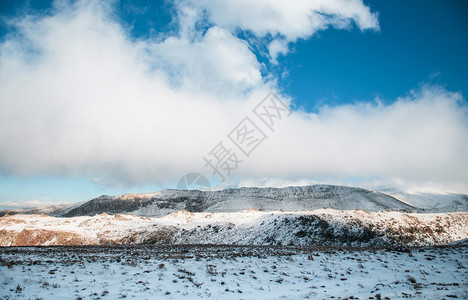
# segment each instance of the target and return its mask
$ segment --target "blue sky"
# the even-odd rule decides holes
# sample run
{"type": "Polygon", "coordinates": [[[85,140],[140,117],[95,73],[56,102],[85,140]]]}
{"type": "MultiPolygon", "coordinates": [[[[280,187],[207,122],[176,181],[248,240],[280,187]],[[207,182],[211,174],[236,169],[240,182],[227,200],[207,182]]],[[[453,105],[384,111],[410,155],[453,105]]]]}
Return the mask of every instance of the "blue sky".
{"type": "Polygon", "coordinates": [[[271,90],[290,103],[294,113],[282,131],[268,137],[268,146],[262,146],[231,178],[230,184],[256,185],[274,182],[285,184],[324,182],[373,186],[393,185],[433,187],[465,193],[467,173],[459,167],[467,162],[463,154],[467,145],[466,96],[468,92],[468,6],[465,1],[354,1],[355,7],[346,7],[338,2],[325,8],[311,6],[309,15],[300,16],[301,10],[278,9],[277,19],[264,15],[252,16],[240,2],[217,6],[203,1],[142,1],[116,1],[111,5],[96,1],[58,1],[54,7],[51,1],[2,1],[0,5],[1,24],[0,71],[4,84],[0,86],[0,107],[4,112],[0,139],[0,206],[7,207],[81,201],[101,195],[151,191],[174,187],[183,174],[194,171],[205,172],[201,158],[245,115],[247,110],[271,90]],[[204,132],[195,139],[191,126],[204,132]],[[23,49],[36,49],[39,57],[34,57],[23,49]],[[280,45],[278,52],[272,51],[275,41],[280,45]],[[22,90],[21,85],[32,92],[29,96],[22,90]],[[362,138],[361,142],[354,144],[352,137],[362,138]],[[221,7],[232,5],[229,13],[221,7]],[[271,167],[271,161],[277,161],[276,169],[271,167]],[[329,17],[312,23],[321,16],[329,17]],[[411,149],[402,146],[414,143],[411,149]]]}
{"type": "Polygon", "coordinates": [[[282,82],[288,92],[297,97],[299,103],[313,109],[315,102],[308,99],[323,99],[324,102],[337,104],[356,100],[365,101],[378,96],[384,101],[391,101],[403,95],[421,84],[432,84],[444,86],[453,91],[461,91],[465,96],[468,90],[468,60],[465,55],[468,51],[468,4],[464,1],[370,1],[369,4],[372,10],[379,12],[380,32],[370,32],[362,33],[355,29],[351,32],[339,30],[328,30],[311,39],[298,42],[294,47],[295,52],[283,58],[279,64],[287,67],[291,75],[282,82]]]}

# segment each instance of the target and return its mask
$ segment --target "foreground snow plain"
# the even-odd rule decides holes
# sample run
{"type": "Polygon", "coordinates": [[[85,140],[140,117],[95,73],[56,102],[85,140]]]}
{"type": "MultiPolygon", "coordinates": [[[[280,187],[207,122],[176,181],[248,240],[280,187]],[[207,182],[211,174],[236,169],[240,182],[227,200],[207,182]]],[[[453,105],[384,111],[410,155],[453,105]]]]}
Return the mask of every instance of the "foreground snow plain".
{"type": "Polygon", "coordinates": [[[6,215],[0,218],[0,247],[0,263],[0,299],[200,299],[393,299],[412,298],[435,299],[468,299],[468,245],[468,212],[422,214],[387,211],[375,212],[327,209],[298,212],[249,210],[227,213],[193,213],[183,210],[161,217],[152,218],[132,215],[106,214],[68,218],[58,218],[42,215],[6,215]],[[23,245],[30,247],[11,247],[23,245]]]}
{"type": "Polygon", "coordinates": [[[405,298],[450,299],[455,298],[468,299],[468,246],[406,248],[402,249],[341,248],[319,247],[312,248],[261,246],[182,246],[126,246],[37,247],[10,247],[0,248],[0,299],[189,299],[204,298],[221,299],[400,299],[405,298]]]}

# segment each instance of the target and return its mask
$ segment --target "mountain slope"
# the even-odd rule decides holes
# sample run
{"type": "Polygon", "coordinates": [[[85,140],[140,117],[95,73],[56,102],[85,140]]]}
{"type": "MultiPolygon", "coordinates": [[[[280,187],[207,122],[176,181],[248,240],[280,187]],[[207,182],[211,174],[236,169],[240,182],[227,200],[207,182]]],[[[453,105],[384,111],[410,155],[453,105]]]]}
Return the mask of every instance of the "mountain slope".
{"type": "Polygon", "coordinates": [[[370,211],[376,211],[388,209],[399,210],[413,210],[413,207],[397,199],[385,194],[359,188],[325,185],[313,185],[315,186],[278,188],[241,188],[216,191],[182,190],[164,190],[158,193],[148,194],[137,194],[118,196],[103,196],[86,202],[76,207],[72,208],[62,215],[67,217],[98,214],[103,212],[110,213],[128,213],[141,216],[162,216],[175,211],[184,210],[195,212],[233,212],[252,208],[266,211],[273,210],[280,210],[297,211],[318,209],[322,208],[349,209],[364,209],[370,211]]]}
{"type": "Polygon", "coordinates": [[[119,196],[110,196],[104,195],[79,204],[64,206],[0,211],[0,216],[7,214],[43,214],[60,217],[91,216],[105,212],[111,214],[122,213],[143,216],[163,216],[175,211],[184,210],[195,212],[234,212],[251,208],[266,211],[280,210],[291,211],[299,211],[329,208],[344,210],[363,209],[369,211],[378,211],[390,209],[400,211],[437,212],[460,211],[467,211],[468,196],[459,194],[434,195],[430,194],[409,194],[400,192],[396,190],[387,190],[380,192],[360,188],[328,185],[314,185],[312,186],[277,188],[239,188],[214,191],[186,190],[164,190],[159,192],[139,194],[127,194],[119,196]]]}
{"type": "Polygon", "coordinates": [[[450,213],[430,214],[406,213],[390,211],[378,212],[368,212],[361,210],[345,210],[324,209],[312,211],[292,212],[273,211],[265,212],[254,210],[226,213],[193,213],[186,211],[180,211],[158,218],[143,217],[117,214],[113,216],[106,214],[68,218],[59,218],[35,215],[23,215],[5,216],[0,218],[0,246],[67,245],[140,244],[160,244],[164,245],[185,244],[279,245],[320,246],[358,246],[362,247],[375,246],[384,247],[407,246],[444,245],[468,238],[468,213],[450,213]]]}
{"type": "Polygon", "coordinates": [[[394,189],[386,189],[384,190],[378,191],[391,196],[407,204],[412,206],[417,207],[426,212],[438,212],[461,211],[467,211],[468,207],[468,195],[464,194],[450,193],[407,193],[394,189]]]}

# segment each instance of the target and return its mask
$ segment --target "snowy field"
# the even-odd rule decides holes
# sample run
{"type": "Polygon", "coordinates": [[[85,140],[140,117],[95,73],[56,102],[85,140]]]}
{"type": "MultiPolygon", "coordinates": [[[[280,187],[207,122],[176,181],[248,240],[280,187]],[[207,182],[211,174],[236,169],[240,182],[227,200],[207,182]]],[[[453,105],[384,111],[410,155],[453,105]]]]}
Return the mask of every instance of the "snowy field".
{"type": "Polygon", "coordinates": [[[230,246],[92,246],[88,247],[20,247],[0,248],[0,299],[181,299],[212,298],[217,299],[386,299],[417,298],[437,299],[468,298],[468,247],[431,247],[403,249],[300,248],[296,247],[230,246]]]}

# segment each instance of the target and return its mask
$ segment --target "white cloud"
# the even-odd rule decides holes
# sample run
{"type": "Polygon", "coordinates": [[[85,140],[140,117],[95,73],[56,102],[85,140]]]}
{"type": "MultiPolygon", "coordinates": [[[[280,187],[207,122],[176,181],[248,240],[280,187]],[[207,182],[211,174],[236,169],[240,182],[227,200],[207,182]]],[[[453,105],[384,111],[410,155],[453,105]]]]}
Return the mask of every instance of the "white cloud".
{"type": "MultiPolygon", "coordinates": [[[[9,36],[0,46],[0,170],[9,174],[25,176],[36,174],[87,176],[99,183],[137,185],[151,182],[163,185],[176,182],[185,173],[206,171],[202,159],[270,90],[278,92],[276,85],[261,75],[262,67],[247,43],[233,35],[235,26],[259,35],[272,34],[285,41],[306,38],[318,30],[330,26],[345,27],[352,19],[361,29],[378,28],[377,18],[359,1],[325,1],[301,10],[294,4],[291,8],[272,2],[256,2],[242,15],[243,1],[217,2],[209,6],[213,25],[204,34],[195,30],[194,23],[199,17],[185,1],[181,8],[180,32],[161,40],[131,40],[123,29],[111,17],[109,7],[95,1],[80,1],[70,7],[64,1],[51,16],[19,18],[15,21],[19,34],[9,36]],[[223,20],[219,7],[232,7],[232,17],[223,20]]],[[[374,177],[426,182],[451,183],[468,182],[467,159],[468,132],[466,106],[460,105],[461,95],[436,88],[428,87],[388,106],[362,103],[321,109],[317,115],[296,111],[243,163],[231,179],[278,178],[292,182],[304,177],[319,181],[325,178],[374,177]]],[[[272,46],[273,52],[286,54],[286,48],[272,46]]]]}
{"type": "MultiPolygon", "coordinates": [[[[403,178],[407,180],[420,182],[431,181],[443,183],[468,182],[468,173],[465,166],[468,165],[468,132],[467,107],[462,105],[462,96],[458,93],[451,93],[439,88],[427,87],[389,105],[366,103],[360,103],[335,107],[325,107],[317,114],[295,113],[281,124],[280,129],[269,142],[268,148],[260,148],[249,164],[253,170],[263,170],[271,166],[268,170],[270,177],[281,177],[281,174],[294,174],[299,178],[339,178],[362,177],[403,178]]],[[[259,172],[257,176],[266,177],[259,172]]]]}
{"type": "Polygon", "coordinates": [[[241,116],[244,106],[266,94],[271,87],[262,80],[255,57],[244,43],[224,30],[214,27],[198,40],[189,40],[182,37],[170,37],[162,42],[147,40],[132,43],[120,26],[109,18],[107,7],[97,2],[79,2],[73,7],[63,6],[51,17],[21,18],[17,23],[21,35],[13,35],[1,45],[0,68],[0,119],[2,123],[0,131],[0,165],[3,172],[22,175],[41,173],[57,175],[87,175],[104,182],[139,184],[143,182],[165,183],[177,180],[179,176],[198,167],[202,156],[241,116]]]}
{"type": "MultiPolygon", "coordinates": [[[[237,29],[249,31],[259,37],[271,36],[273,39],[268,48],[274,62],[278,54],[286,54],[288,43],[296,41],[300,38],[307,39],[315,33],[330,26],[341,29],[350,27],[352,21],[362,30],[370,29],[379,30],[377,14],[371,13],[369,7],[365,6],[361,0],[320,0],[316,1],[302,0],[277,1],[261,0],[254,1],[244,0],[220,0],[216,1],[202,0],[187,0],[181,5],[186,11],[190,7],[207,12],[210,19],[216,24],[233,32],[237,29]]],[[[204,16],[198,12],[197,16],[204,16]]],[[[191,22],[197,20],[192,17],[191,22]]]]}
{"type": "Polygon", "coordinates": [[[283,55],[288,53],[289,50],[288,45],[288,41],[287,41],[283,39],[276,39],[271,42],[268,46],[268,50],[272,59],[273,64],[278,64],[276,57],[278,57],[280,53],[281,54],[283,55]]]}
{"type": "Polygon", "coordinates": [[[260,65],[246,43],[235,37],[229,32],[214,25],[199,39],[193,40],[182,37],[171,37],[160,43],[150,43],[146,45],[151,55],[148,60],[169,75],[172,84],[194,92],[210,91],[220,95],[226,92],[225,96],[231,94],[242,93],[257,87],[263,83],[260,71],[260,65]]]}
{"type": "Polygon", "coordinates": [[[11,201],[4,202],[0,202],[0,207],[3,209],[15,209],[27,207],[38,207],[51,206],[66,205],[71,203],[67,201],[55,201],[33,200],[24,200],[26,201],[10,202],[11,201]]]}

